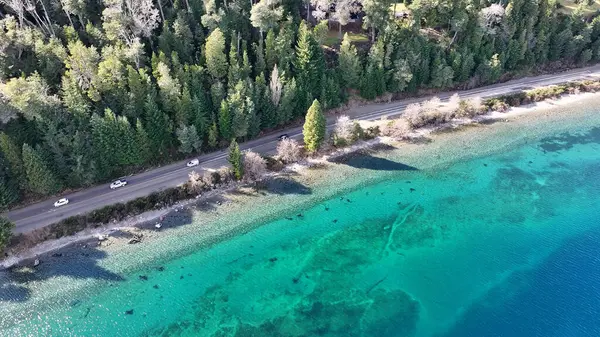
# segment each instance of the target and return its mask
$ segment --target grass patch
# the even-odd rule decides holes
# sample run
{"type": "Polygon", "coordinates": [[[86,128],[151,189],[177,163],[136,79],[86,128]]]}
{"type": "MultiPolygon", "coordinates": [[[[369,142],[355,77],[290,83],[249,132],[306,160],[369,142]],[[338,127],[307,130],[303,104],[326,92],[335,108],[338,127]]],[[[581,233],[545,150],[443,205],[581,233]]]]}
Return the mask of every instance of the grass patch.
{"type": "MultiPolygon", "coordinates": [[[[561,7],[557,10],[561,13],[569,15],[575,11],[579,5],[573,0],[559,0],[558,3],[561,7]]],[[[597,13],[600,9],[600,0],[595,0],[590,6],[586,6],[583,12],[584,17],[589,17],[597,13]]]]}
{"type": "Polygon", "coordinates": [[[410,12],[410,11],[404,3],[392,3],[390,6],[390,11],[395,14],[405,12],[410,12]],[[394,6],[395,8],[395,13],[394,12],[394,6]]]}
{"type": "MultiPolygon", "coordinates": [[[[325,41],[325,45],[330,47],[339,46],[342,40],[344,32],[342,33],[342,37],[339,36],[339,32],[336,30],[330,30],[325,41]]],[[[345,32],[348,34],[349,38],[352,43],[365,43],[369,41],[369,39],[367,35],[363,33],[345,32]]]]}

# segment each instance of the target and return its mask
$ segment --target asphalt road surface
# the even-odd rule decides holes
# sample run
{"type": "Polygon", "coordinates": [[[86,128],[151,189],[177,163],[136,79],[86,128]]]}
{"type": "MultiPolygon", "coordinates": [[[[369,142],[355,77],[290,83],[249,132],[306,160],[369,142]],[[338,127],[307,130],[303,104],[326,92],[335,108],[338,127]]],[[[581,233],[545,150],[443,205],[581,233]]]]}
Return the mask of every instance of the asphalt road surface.
{"type": "MultiPolygon", "coordinates": [[[[185,161],[175,163],[135,175],[127,177],[128,185],[114,190],[109,189],[109,184],[93,187],[63,196],[69,199],[70,204],[56,208],[52,204],[59,198],[56,197],[22,208],[11,211],[5,215],[16,224],[15,233],[24,233],[50,224],[74,215],[83,214],[107,205],[128,201],[167,188],[176,186],[188,180],[188,174],[194,170],[200,172],[209,169],[215,169],[227,164],[227,150],[222,150],[197,157],[200,161],[200,165],[192,168],[188,168],[185,161]]],[[[576,80],[589,79],[596,79],[600,77],[600,65],[561,73],[534,77],[524,78],[490,86],[459,92],[461,98],[466,98],[479,96],[483,98],[496,96],[518,91],[576,80]]],[[[385,116],[393,117],[402,114],[405,107],[409,104],[426,100],[431,97],[423,97],[384,104],[375,104],[354,108],[344,113],[353,119],[370,120],[375,120],[385,116]]],[[[256,152],[264,154],[274,154],[276,149],[279,135],[286,134],[290,137],[298,140],[302,140],[302,127],[295,127],[264,136],[258,139],[247,142],[240,145],[242,150],[251,149],[256,152]]],[[[327,128],[331,131],[335,122],[335,115],[327,118],[327,128]]],[[[436,95],[443,101],[448,99],[454,92],[447,92],[436,95]]]]}

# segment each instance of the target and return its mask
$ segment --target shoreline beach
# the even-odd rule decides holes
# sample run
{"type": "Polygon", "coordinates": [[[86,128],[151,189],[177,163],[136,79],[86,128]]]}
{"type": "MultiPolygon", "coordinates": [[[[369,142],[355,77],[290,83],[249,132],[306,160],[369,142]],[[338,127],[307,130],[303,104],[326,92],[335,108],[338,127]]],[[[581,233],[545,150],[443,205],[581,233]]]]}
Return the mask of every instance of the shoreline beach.
{"type": "MultiPolygon", "coordinates": [[[[535,130],[538,123],[542,124],[541,119],[556,123],[564,118],[569,119],[575,116],[566,116],[560,109],[588,109],[600,97],[600,93],[581,93],[562,96],[554,100],[546,100],[517,107],[512,107],[506,112],[496,111],[470,119],[456,119],[451,122],[440,125],[423,127],[413,132],[412,137],[424,137],[429,139],[428,144],[422,147],[419,142],[401,141],[381,136],[371,141],[364,141],[357,144],[335,150],[328,154],[313,158],[307,158],[300,163],[290,164],[280,172],[268,174],[276,177],[275,183],[295,181],[292,191],[296,188],[323,188],[336,174],[336,158],[352,155],[359,156],[365,152],[381,155],[393,148],[393,151],[402,152],[389,157],[411,157],[411,161],[418,161],[419,152],[431,153],[431,144],[450,142],[456,135],[457,141],[471,132],[478,133],[472,129],[461,135],[465,128],[496,128],[490,124],[513,122],[527,125],[535,130]],[[311,165],[318,169],[310,169],[311,165]]],[[[249,199],[259,197],[268,204],[273,201],[265,197],[270,193],[241,184],[234,184],[205,194],[197,200],[193,199],[179,202],[169,207],[132,216],[122,221],[85,230],[75,235],[53,240],[46,241],[3,260],[0,264],[4,269],[20,266],[31,266],[35,260],[47,257],[62,249],[76,249],[89,246],[96,246],[102,249],[115,245],[126,245],[132,235],[143,237],[145,242],[161,235],[166,229],[183,225],[179,212],[209,212],[213,221],[220,215],[231,212],[244,212],[237,209],[248,205],[249,199]],[[160,231],[153,226],[160,223],[162,227],[160,231]]],[[[436,160],[427,163],[428,169],[432,169],[438,165],[446,166],[470,154],[464,153],[458,157],[441,161],[436,165],[431,166],[436,160]]],[[[258,222],[277,217],[280,213],[285,213],[288,208],[284,208],[256,220],[258,222]]],[[[357,188],[358,184],[342,188],[337,194],[357,188]]],[[[363,122],[366,126],[381,125],[380,121],[363,122]]],[[[370,183],[371,179],[367,178],[361,184],[370,183]]],[[[483,156],[491,152],[484,152],[475,156],[483,156]]],[[[277,197],[277,193],[271,193],[270,198],[277,197]]],[[[510,127],[503,131],[510,132],[510,127]]],[[[516,145],[511,142],[508,147],[516,145]]],[[[253,229],[249,227],[240,231],[253,229]]]]}

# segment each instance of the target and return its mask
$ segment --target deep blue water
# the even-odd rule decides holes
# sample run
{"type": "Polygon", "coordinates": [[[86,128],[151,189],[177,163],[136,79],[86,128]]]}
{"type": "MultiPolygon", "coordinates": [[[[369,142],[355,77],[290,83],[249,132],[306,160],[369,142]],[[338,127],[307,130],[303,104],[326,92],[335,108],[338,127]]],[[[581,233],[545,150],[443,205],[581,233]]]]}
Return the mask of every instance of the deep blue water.
{"type": "MultiPolygon", "coordinates": [[[[504,286],[493,289],[487,297],[467,311],[465,315],[445,337],[459,337],[468,336],[491,337],[503,336],[520,337],[595,337],[600,336],[600,226],[565,241],[559,249],[555,251],[541,264],[531,271],[513,275],[504,286]],[[508,299],[499,305],[487,305],[500,297],[508,299]],[[510,294],[510,290],[505,286],[517,288],[514,294],[510,294]]],[[[597,222],[598,218],[588,220],[597,222]]],[[[582,224],[570,224],[576,226],[582,224]]]]}

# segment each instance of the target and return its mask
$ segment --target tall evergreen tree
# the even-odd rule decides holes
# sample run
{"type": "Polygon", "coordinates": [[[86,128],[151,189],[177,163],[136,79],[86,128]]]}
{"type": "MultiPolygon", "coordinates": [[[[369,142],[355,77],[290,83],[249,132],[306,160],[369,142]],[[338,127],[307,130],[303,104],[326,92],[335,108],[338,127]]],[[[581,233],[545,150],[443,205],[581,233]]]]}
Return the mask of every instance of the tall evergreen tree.
{"type": "Polygon", "coordinates": [[[223,34],[219,28],[217,28],[211,32],[206,41],[205,50],[206,65],[209,73],[216,79],[221,79],[227,75],[228,67],[227,59],[225,53],[225,39],[223,34]]]}
{"type": "Polygon", "coordinates": [[[194,152],[199,152],[201,148],[202,141],[198,135],[197,131],[194,125],[189,126],[181,125],[177,130],[177,136],[180,143],[179,151],[185,154],[188,154],[194,152]]]}
{"type": "MultiPolygon", "coordinates": [[[[319,45],[318,45],[306,23],[302,22],[300,25],[296,50],[296,58],[294,63],[296,71],[297,84],[300,91],[311,95],[318,98],[322,91],[322,79],[325,69],[325,64],[323,54],[319,45]]],[[[311,102],[303,101],[299,101],[304,110],[311,102]]]]}
{"type": "Polygon", "coordinates": [[[49,167],[47,163],[43,160],[43,156],[38,151],[27,144],[24,144],[22,149],[23,157],[23,162],[26,172],[29,189],[36,194],[47,195],[55,193],[59,191],[61,187],[61,184],[49,167]]]}
{"type": "Polygon", "coordinates": [[[223,100],[220,107],[219,114],[218,122],[219,128],[219,132],[221,139],[226,140],[233,138],[232,129],[232,118],[230,112],[230,108],[227,100],[223,100]]]}
{"type": "Polygon", "coordinates": [[[22,151],[5,132],[0,132],[0,150],[4,155],[5,160],[8,162],[12,175],[18,182],[21,187],[25,188],[27,185],[25,167],[24,168],[22,157],[22,151]]]}
{"type": "Polygon", "coordinates": [[[238,144],[233,138],[229,147],[229,155],[228,160],[232,167],[233,172],[236,179],[239,180],[243,179],[244,171],[242,154],[238,144]]]}
{"type": "Polygon", "coordinates": [[[9,206],[18,200],[20,196],[18,184],[16,179],[12,175],[10,171],[9,164],[4,157],[0,151],[0,211],[4,210],[9,206]]]}
{"type": "Polygon", "coordinates": [[[339,71],[342,80],[341,84],[343,88],[357,88],[360,81],[361,66],[356,47],[351,44],[348,34],[346,33],[344,36],[340,49],[338,64],[339,62],[339,71]]]}
{"type": "Polygon", "coordinates": [[[308,110],[303,128],[303,135],[306,148],[309,152],[314,152],[319,149],[325,140],[326,128],[326,120],[319,101],[315,99],[308,110]]]}
{"type": "Polygon", "coordinates": [[[171,138],[170,133],[172,128],[170,121],[166,115],[161,111],[156,103],[152,94],[149,94],[146,99],[144,113],[145,127],[149,137],[154,159],[162,158],[167,152],[167,150],[171,143],[171,138]]]}

